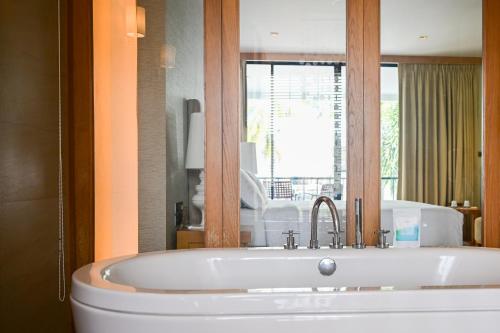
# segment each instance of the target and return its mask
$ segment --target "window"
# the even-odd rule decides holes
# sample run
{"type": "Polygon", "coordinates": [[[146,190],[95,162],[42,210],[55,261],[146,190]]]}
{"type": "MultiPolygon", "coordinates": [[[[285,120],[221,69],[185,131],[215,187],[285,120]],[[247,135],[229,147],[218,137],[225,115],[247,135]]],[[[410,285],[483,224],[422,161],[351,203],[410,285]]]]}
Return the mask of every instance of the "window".
{"type": "Polygon", "coordinates": [[[258,175],[268,186],[270,198],[275,199],[272,183],[281,180],[291,181],[295,200],[311,199],[321,194],[327,194],[339,200],[345,197],[346,163],[346,131],[345,82],[346,72],[344,64],[280,63],[262,63],[248,62],[246,68],[246,133],[247,141],[256,143],[258,175]],[[329,188],[331,193],[324,193],[329,188]]]}
{"type": "MultiPolygon", "coordinates": [[[[346,129],[345,66],[341,64],[315,65],[310,63],[267,63],[249,62],[246,67],[246,131],[247,141],[256,142],[258,171],[258,177],[269,184],[273,182],[286,180],[292,183],[295,199],[306,199],[320,195],[323,189],[329,184],[334,184],[335,193],[326,193],[338,199],[345,198],[346,162],[346,129]]],[[[381,188],[383,200],[396,200],[398,183],[399,125],[398,69],[396,65],[382,65],[381,71],[381,188]]],[[[270,190],[269,197],[275,199],[270,190]]]]}
{"type": "Polygon", "coordinates": [[[383,65],[381,68],[381,186],[382,200],[397,200],[398,176],[399,142],[399,98],[398,75],[398,67],[395,65],[383,65]]]}

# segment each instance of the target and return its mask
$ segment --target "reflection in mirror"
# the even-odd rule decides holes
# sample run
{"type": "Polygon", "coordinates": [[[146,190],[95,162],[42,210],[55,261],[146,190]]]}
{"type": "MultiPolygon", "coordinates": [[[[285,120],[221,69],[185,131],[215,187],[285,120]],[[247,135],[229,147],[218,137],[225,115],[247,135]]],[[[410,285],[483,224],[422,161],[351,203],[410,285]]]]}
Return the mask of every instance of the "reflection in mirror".
{"type": "MultiPolygon", "coordinates": [[[[345,230],[346,160],[346,66],[345,62],[346,36],[346,0],[240,0],[241,64],[241,120],[241,151],[240,172],[241,208],[240,225],[242,246],[282,247],[290,230],[294,231],[293,240],[296,245],[309,246],[311,237],[311,210],[316,199],[321,196],[327,196],[333,199],[343,223],[340,229],[345,230]],[[282,15],[285,7],[288,14],[282,15]]],[[[319,244],[327,247],[333,237],[327,233],[333,230],[332,216],[324,204],[320,209],[318,227],[319,244]]]]}
{"type": "MultiPolygon", "coordinates": [[[[146,32],[144,38],[138,39],[138,113],[139,135],[139,248],[141,252],[176,248],[176,229],[184,225],[192,225],[199,226],[202,222],[202,213],[204,204],[203,172],[204,164],[204,24],[203,0],[138,0],[137,4],[145,9],[146,23],[146,32]]],[[[183,242],[180,247],[203,247],[203,231],[183,232],[182,230],[177,233],[177,243],[183,242]]]]}
{"type": "Polygon", "coordinates": [[[381,49],[382,55],[381,78],[381,181],[382,200],[381,223],[383,229],[390,230],[389,240],[399,246],[460,246],[464,244],[481,244],[481,158],[482,116],[481,112],[482,0],[381,0],[381,49]]]}

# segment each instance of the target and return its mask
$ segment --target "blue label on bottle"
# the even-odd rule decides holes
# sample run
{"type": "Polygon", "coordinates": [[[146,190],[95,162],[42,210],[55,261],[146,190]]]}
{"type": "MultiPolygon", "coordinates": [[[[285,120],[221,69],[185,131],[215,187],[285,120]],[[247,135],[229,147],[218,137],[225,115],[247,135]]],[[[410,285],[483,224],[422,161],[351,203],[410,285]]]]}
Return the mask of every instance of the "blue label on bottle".
{"type": "Polygon", "coordinates": [[[403,228],[396,230],[396,240],[399,241],[418,241],[419,237],[419,227],[420,226],[416,225],[412,227],[403,228]]]}

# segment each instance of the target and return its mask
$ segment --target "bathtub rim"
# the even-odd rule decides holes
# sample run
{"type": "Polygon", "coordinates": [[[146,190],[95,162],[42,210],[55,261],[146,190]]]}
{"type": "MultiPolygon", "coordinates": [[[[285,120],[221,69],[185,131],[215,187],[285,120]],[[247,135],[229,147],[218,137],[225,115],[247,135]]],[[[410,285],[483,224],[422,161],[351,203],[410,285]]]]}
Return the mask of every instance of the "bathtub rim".
{"type": "MultiPolygon", "coordinates": [[[[198,249],[194,250],[179,250],[152,252],[120,257],[102,261],[82,267],[73,274],[71,300],[95,308],[118,312],[163,315],[240,315],[248,314],[321,313],[419,312],[438,311],[500,311],[500,285],[486,285],[427,287],[389,289],[377,287],[373,288],[348,288],[341,290],[322,291],[315,288],[286,288],[287,291],[259,291],[254,289],[192,290],[176,290],[140,289],[111,282],[102,278],[102,272],[109,266],[122,261],[142,256],[166,254],[173,251],[177,253],[184,251],[214,251],[214,249],[198,249]]],[[[495,249],[471,248],[471,250],[486,251],[500,251],[495,249]]],[[[235,251],[258,250],[260,249],[232,249],[235,251]]]]}

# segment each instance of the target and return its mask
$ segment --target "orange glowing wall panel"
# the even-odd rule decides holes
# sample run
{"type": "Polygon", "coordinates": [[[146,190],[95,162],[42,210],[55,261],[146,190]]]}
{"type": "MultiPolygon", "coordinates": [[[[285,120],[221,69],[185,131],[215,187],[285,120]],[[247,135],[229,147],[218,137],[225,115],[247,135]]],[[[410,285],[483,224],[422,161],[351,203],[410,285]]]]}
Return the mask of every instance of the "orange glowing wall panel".
{"type": "Polygon", "coordinates": [[[97,260],[123,255],[137,253],[138,249],[138,144],[137,121],[137,39],[133,33],[136,4],[136,0],[93,0],[94,62],[95,172],[95,256],[97,260]]]}

